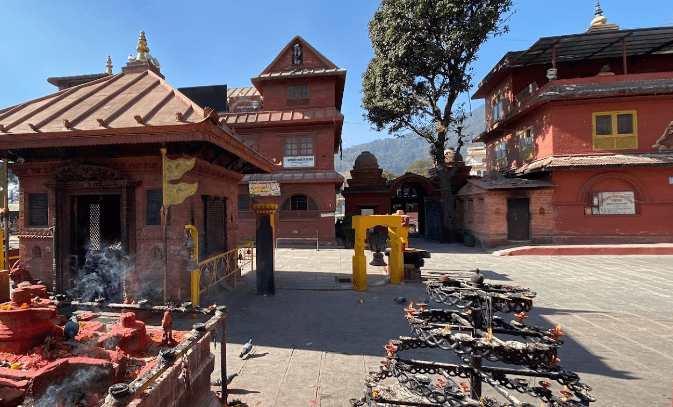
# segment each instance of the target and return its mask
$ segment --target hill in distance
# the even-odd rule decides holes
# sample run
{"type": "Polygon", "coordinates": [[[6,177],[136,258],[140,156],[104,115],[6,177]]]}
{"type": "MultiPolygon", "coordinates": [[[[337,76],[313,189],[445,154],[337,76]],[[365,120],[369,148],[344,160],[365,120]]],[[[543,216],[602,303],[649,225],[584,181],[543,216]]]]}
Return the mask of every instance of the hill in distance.
{"type": "MultiPolygon", "coordinates": [[[[343,149],[342,159],[339,154],[335,155],[335,171],[343,174],[351,170],[357,157],[364,151],[370,151],[377,159],[379,167],[393,174],[401,175],[407,167],[415,161],[422,159],[430,158],[430,146],[428,142],[414,134],[409,134],[399,137],[391,137],[357,145],[343,149]]],[[[465,146],[481,145],[481,143],[472,143],[471,140],[483,132],[485,128],[484,105],[473,110],[464,123],[463,131],[465,144],[460,153],[465,157],[465,146]]],[[[456,138],[455,133],[449,137],[450,143],[448,147],[455,146],[456,138]]]]}

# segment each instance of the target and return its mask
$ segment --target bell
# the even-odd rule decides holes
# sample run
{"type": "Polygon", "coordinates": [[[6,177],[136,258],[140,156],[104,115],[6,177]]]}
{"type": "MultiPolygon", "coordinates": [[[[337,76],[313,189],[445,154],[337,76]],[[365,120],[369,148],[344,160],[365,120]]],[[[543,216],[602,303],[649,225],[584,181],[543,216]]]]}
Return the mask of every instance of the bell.
{"type": "Polygon", "coordinates": [[[475,288],[483,288],[484,286],[484,277],[480,274],[480,270],[478,268],[474,270],[474,273],[471,278],[472,287],[475,288]]]}

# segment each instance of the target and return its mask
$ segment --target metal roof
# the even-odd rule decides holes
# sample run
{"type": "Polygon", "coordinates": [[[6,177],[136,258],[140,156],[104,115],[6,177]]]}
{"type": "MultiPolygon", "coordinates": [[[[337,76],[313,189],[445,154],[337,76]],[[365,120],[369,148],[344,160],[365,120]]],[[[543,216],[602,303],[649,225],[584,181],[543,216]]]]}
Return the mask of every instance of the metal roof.
{"type": "Polygon", "coordinates": [[[528,172],[561,169],[583,168],[596,167],[614,167],[637,166],[673,166],[673,153],[647,153],[645,154],[627,154],[576,156],[550,157],[543,158],[521,166],[515,169],[515,173],[520,174],[528,172]]]}
{"type": "Polygon", "coordinates": [[[227,89],[227,98],[237,97],[241,97],[262,96],[257,89],[253,87],[239,87],[237,88],[231,88],[227,89]]]}
{"type": "Polygon", "coordinates": [[[258,181],[296,182],[316,182],[314,181],[340,182],[344,182],[344,177],[335,171],[321,171],[308,170],[304,171],[296,171],[276,172],[269,174],[250,174],[243,177],[243,182],[258,181]]]}
{"type": "Polygon", "coordinates": [[[299,121],[304,120],[308,121],[311,120],[343,121],[344,117],[336,108],[332,107],[326,108],[301,109],[278,111],[272,111],[250,112],[230,114],[221,114],[222,122],[228,126],[235,127],[239,125],[250,124],[288,122],[295,124],[299,121]]]}
{"type": "Polygon", "coordinates": [[[156,73],[148,70],[141,73],[122,73],[109,76],[11,107],[0,110],[0,141],[3,134],[30,134],[67,131],[98,130],[122,128],[140,128],[148,126],[177,125],[204,121],[204,110],[181,93],[170,86],[156,73]]]}
{"type": "Polygon", "coordinates": [[[294,69],[290,71],[263,73],[252,78],[251,81],[261,80],[265,80],[283,78],[305,77],[312,76],[346,75],[347,70],[342,68],[308,68],[304,69],[294,69]]]}
{"type": "Polygon", "coordinates": [[[651,28],[607,31],[541,38],[527,50],[521,53],[508,64],[510,68],[527,66],[534,64],[548,64],[552,62],[553,47],[555,47],[555,54],[556,62],[579,62],[591,59],[621,58],[623,51],[622,41],[626,42],[626,57],[645,56],[660,52],[673,52],[673,27],[657,27],[651,28]]]}

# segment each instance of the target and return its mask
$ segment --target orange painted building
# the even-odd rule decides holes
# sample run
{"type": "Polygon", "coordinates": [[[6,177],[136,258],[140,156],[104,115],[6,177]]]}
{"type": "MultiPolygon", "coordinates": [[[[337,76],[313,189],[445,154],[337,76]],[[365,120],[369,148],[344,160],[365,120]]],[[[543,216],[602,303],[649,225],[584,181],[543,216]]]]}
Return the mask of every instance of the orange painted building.
{"type": "Polygon", "coordinates": [[[673,241],[673,57],[673,27],[623,30],[608,22],[598,7],[587,33],[541,38],[526,51],[508,52],[480,83],[474,98],[484,98],[486,103],[486,131],[474,140],[486,144],[488,168],[507,176],[486,179],[487,183],[471,182],[459,192],[459,205],[480,207],[478,217],[490,222],[462,222],[464,233],[473,234],[487,247],[519,241],[538,243],[652,243],[673,241]]]}
{"type": "Polygon", "coordinates": [[[283,243],[308,243],[330,246],[336,245],[335,228],[336,194],[345,179],[334,170],[334,156],[340,148],[343,117],[341,107],[346,75],[346,70],[338,67],[298,35],[291,40],[262,73],[251,79],[253,87],[233,88],[228,90],[229,110],[220,112],[224,122],[254,149],[271,158],[277,164],[269,174],[247,174],[239,185],[239,235],[242,240],[255,240],[255,215],[250,206],[258,198],[250,192],[250,185],[275,188],[277,196],[263,198],[267,204],[270,200],[279,205],[275,223],[276,238],[283,243]]]}

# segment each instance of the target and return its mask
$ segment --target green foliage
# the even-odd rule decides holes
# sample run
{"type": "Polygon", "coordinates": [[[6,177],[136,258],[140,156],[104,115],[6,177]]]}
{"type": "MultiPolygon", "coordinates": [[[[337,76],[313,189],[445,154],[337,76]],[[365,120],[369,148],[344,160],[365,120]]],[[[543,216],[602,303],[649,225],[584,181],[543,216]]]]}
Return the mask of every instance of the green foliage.
{"type": "Polygon", "coordinates": [[[459,129],[456,145],[457,153],[464,144],[461,131],[464,118],[462,107],[453,107],[457,97],[470,89],[472,78],[470,64],[476,60],[479,47],[492,35],[500,35],[508,30],[501,16],[510,10],[513,0],[382,0],[369,25],[369,36],[375,53],[363,76],[363,106],[366,111],[366,119],[380,131],[386,128],[391,134],[406,130],[410,130],[430,143],[430,154],[437,164],[441,191],[445,232],[451,236],[455,227],[455,213],[451,191],[451,179],[457,168],[448,169],[445,162],[444,153],[451,129],[459,129]]]}
{"type": "Polygon", "coordinates": [[[462,114],[453,111],[453,105],[458,95],[469,90],[472,77],[469,65],[477,58],[476,54],[481,44],[491,35],[501,34],[508,29],[502,25],[501,14],[509,10],[513,0],[383,0],[369,25],[369,35],[375,53],[363,77],[363,106],[367,112],[366,117],[379,131],[388,128],[390,133],[406,130],[410,130],[433,144],[437,157],[442,157],[445,146],[447,129],[461,120],[462,114]]]}
{"type": "Polygon", "coordinates": [[[392,180],[398,177],[398,175],[391,173],[385,170],[382,171],[382,175],[385,179],[390,180],[392,180]]]}
{"type": "Polygon", "coordinates": [[[429,169],[433,168],[434,164],[433,160],[429,158],[417,160],[408,166],[405,170],[405,172],[409,172],[427,177],[429,176],[429,169]]]}

